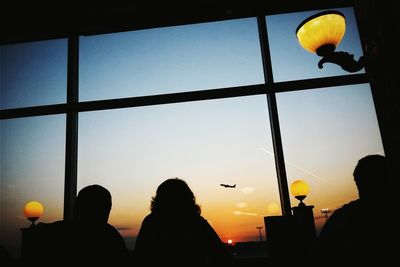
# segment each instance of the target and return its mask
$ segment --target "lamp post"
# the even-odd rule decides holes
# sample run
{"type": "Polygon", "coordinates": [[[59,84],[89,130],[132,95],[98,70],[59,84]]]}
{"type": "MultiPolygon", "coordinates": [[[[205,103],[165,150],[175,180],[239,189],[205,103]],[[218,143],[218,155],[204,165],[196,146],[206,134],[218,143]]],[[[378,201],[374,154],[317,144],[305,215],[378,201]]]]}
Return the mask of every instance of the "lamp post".
{"type": "Polygon", "coordinates": [[[264,217],[268,247],[268,252],[271,257],[279,260],[286,259],[289,255],[293,258],[300,259],[311,256],[313,252],[311,248],[313,248],[316,240],[316,232],[313,213],[313,205],[307,205],[303,202],[310,190],[309,184],[302,180],[295,180],[290,187],[290,192],[294,197],[300,201],[299,205],[291,208],[292,210],[292,214],[279,216],[270,216],[264,217]],[[296,246],[290,246],[287,244],[296,244],[296,246]]]}
{"type": "Polygon", "coordinates": [[[346,28],[346,20],[344,15],[340,12],[331,10],[318,13],[304,20],[296,29],[296,34],[299,44],[306,50],[311,53],[314,53],[322,57],[318,64],[319,69],[323,68],[323,64],[327,62],[333,63],[338,65],[343,69],[349,72],[356,72],[360,70],[364,67],[364,57],[360,57],[358,61],[354,60],[354,55],[350,54],[347,52],[335,52],[336,47],[339,45],[345,34],[346,28]]]}
{"type": "Polygon", "coordinates": [[[321,211],[322,214],[324,214],[325,220],[326,221],[328,220],[329,216],[328,214],[332,212],[331,211],[329,208],[322,208],[321,211]]]}
{"type": "Polygon", "coordinates": [[[310,205],[306,205],[303,201],[309,193],[310,189],[309,185],[303,180],[296,180],[291,184],[290,191],[293,196],[300,201],[297,207],[292,207],[293,213],[293,219],[295,223],[296,233],[298,239],[303,241],[304,244],[310,244],[314,242],[316,238],[316,232],[313,211],[314,206],[310,205]]]}
{"type": "Polygon", "coordinates": [[[44,209],[41,203],[37,201],[31,201],[27,203],[26,204],[23,211],[25,216],[28,220],[32,222],[33,223],[29,226],[31,227],[34,227],[35,225],[35,221],[39,219],[39,218],[43,213],[44,209]]]}
{"type": "Polygon", "coordinates": [[[35,223],[43,213],[44,209],[41,203],[37,201],[31,201],[26,203],[24,207],[23,212],[25,216],[32,224],[27,228],[21,228],[22,235],[21,244],[21,258],[25,261],[29,261],[29,259],[33,259],[37,257],[38,251],[37,243],[41,240],[40,231],[40,227],[35,226],[35,223]]]}
{"type": "Polygon", "coordinates": [[[264,240],[262,240],[262,235],[261,230],[264,228],[262,226],[259,226],[255,228],[258,229],[259,233],[259,240],[260,242],[264,240]]]}

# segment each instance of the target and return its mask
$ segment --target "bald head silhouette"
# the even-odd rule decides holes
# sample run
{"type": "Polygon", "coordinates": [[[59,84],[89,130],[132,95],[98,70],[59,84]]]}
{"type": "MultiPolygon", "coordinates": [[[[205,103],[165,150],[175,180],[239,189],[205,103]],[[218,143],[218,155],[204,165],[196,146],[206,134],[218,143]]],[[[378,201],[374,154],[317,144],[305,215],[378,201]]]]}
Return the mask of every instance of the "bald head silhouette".
{"type": "Polygon", "coordinates": [[[100,223],[107,223],[112,204],[112,200],[110,192],[105,188],[99,185],[93,184],[95,185],[90,185],[80,190],[76,199],[74,207],[74,220],[80,222],[95,224],[100,223]]]}

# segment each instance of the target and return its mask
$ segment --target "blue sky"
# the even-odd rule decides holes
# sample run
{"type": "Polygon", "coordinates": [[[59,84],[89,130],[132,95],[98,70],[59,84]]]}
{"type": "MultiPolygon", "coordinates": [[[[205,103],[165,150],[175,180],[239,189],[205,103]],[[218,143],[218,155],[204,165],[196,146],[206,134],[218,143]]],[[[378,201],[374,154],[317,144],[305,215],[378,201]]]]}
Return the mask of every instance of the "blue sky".
{"type": "Polygon", "coordinates": [[[244,19],[155,29],[96,36],[81,37],[80,78],[80,99],[85,100],[93,100],[105,98],[114,98],[208,89],[264,83],[257,29],[257,22],[255,18],[244,19]]]}

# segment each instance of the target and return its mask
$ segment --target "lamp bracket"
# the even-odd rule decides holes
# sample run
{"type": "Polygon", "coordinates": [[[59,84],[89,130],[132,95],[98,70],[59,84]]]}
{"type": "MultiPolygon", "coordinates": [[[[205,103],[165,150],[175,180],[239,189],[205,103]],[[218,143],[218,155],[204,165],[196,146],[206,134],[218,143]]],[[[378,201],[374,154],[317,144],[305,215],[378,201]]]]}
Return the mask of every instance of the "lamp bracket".
{"type": "Polygon", "coordinates": [[[333,63],[338,65],[344,70],[350,72],[356,72],[360,70],[364,67],[364,58],[365,57],[361,56],[358,61],[354,60],[354,55],[347,52],[345,52],[339,51],[341,52],[336,52],[330,53],[324,56],[323,57],[318,63],[318,67],[321,69],[323,68],[323,64],[327,62],[333,63]]]}

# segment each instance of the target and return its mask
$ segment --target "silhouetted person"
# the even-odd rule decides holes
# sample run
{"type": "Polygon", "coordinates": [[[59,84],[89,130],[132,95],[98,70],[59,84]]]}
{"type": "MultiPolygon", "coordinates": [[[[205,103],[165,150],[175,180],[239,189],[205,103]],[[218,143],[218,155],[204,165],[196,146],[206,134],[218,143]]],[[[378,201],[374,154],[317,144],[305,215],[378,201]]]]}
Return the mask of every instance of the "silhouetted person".
{"type": "MultiPolygon", "coordinates": [[[[127,252],[125,246],[124,240],[118,231],[108,223],[108,219],[112,204],[111,194],[108,190],[99,185],[90,185],[80,190],[74,204],[74,215],[72,221],[58,221],[48,224],[38,224],[37,229],[41,231],[40,235],[42,237],[39,241],[38,256],[45,265],[56,264],[61,264],[60,261],[70,264],[81,264],[89,266],[100,264],[120,264],[126,261],[127,252]]],[[[25,262],[29,263],[29,260],[25,262]]]]}
{"type": "Polygon", "coordinates": [[[108,220],[112,205],[112,200],[110,192],[102,186],[96,185],[91,185],[84,188],[79,192],[74,205],[74,217],[72,225],[76,242],[76,250],[78,258],[103,263],[108,261],[112,262],[124,260],[126,250],[124,241],[121,235],[113,226],[108,223],[108,220]]]}
{"type": "Polygon", "coordinates": [[[143,266],[157,263],[161,263],[165,266],[170,266],[166,264],[186,264],[184,266],[204,266],[208,264],[225,263],[231,259],[224,245],[214,230],[210,225],[201,215],[200,207],[196,203],[195,196],[185,181],[178,178],[167,179],[167,180],[160,184],[151,202],[151,213],[144,218],[136,241],[135,252],[135,256],[143,266]]]}
{"type": "Polygon", "coordinates": [[[391,242],[396,241],[397,238],[392,240],[397,227],[397,220],[393,214],[395,211],[392,199],[393,183],[387,158],[380,155],[369,155],[359,160],[354,170],[353,176],[359,193],[359,199],[352,201],[338,209],[332,214],[320,232],[318,254],[323,258],[329,261],[335,260],[345,263],[343,260],[355,262],[382,261],[388,261],[393,255],[393,246],[391,242]]]}

